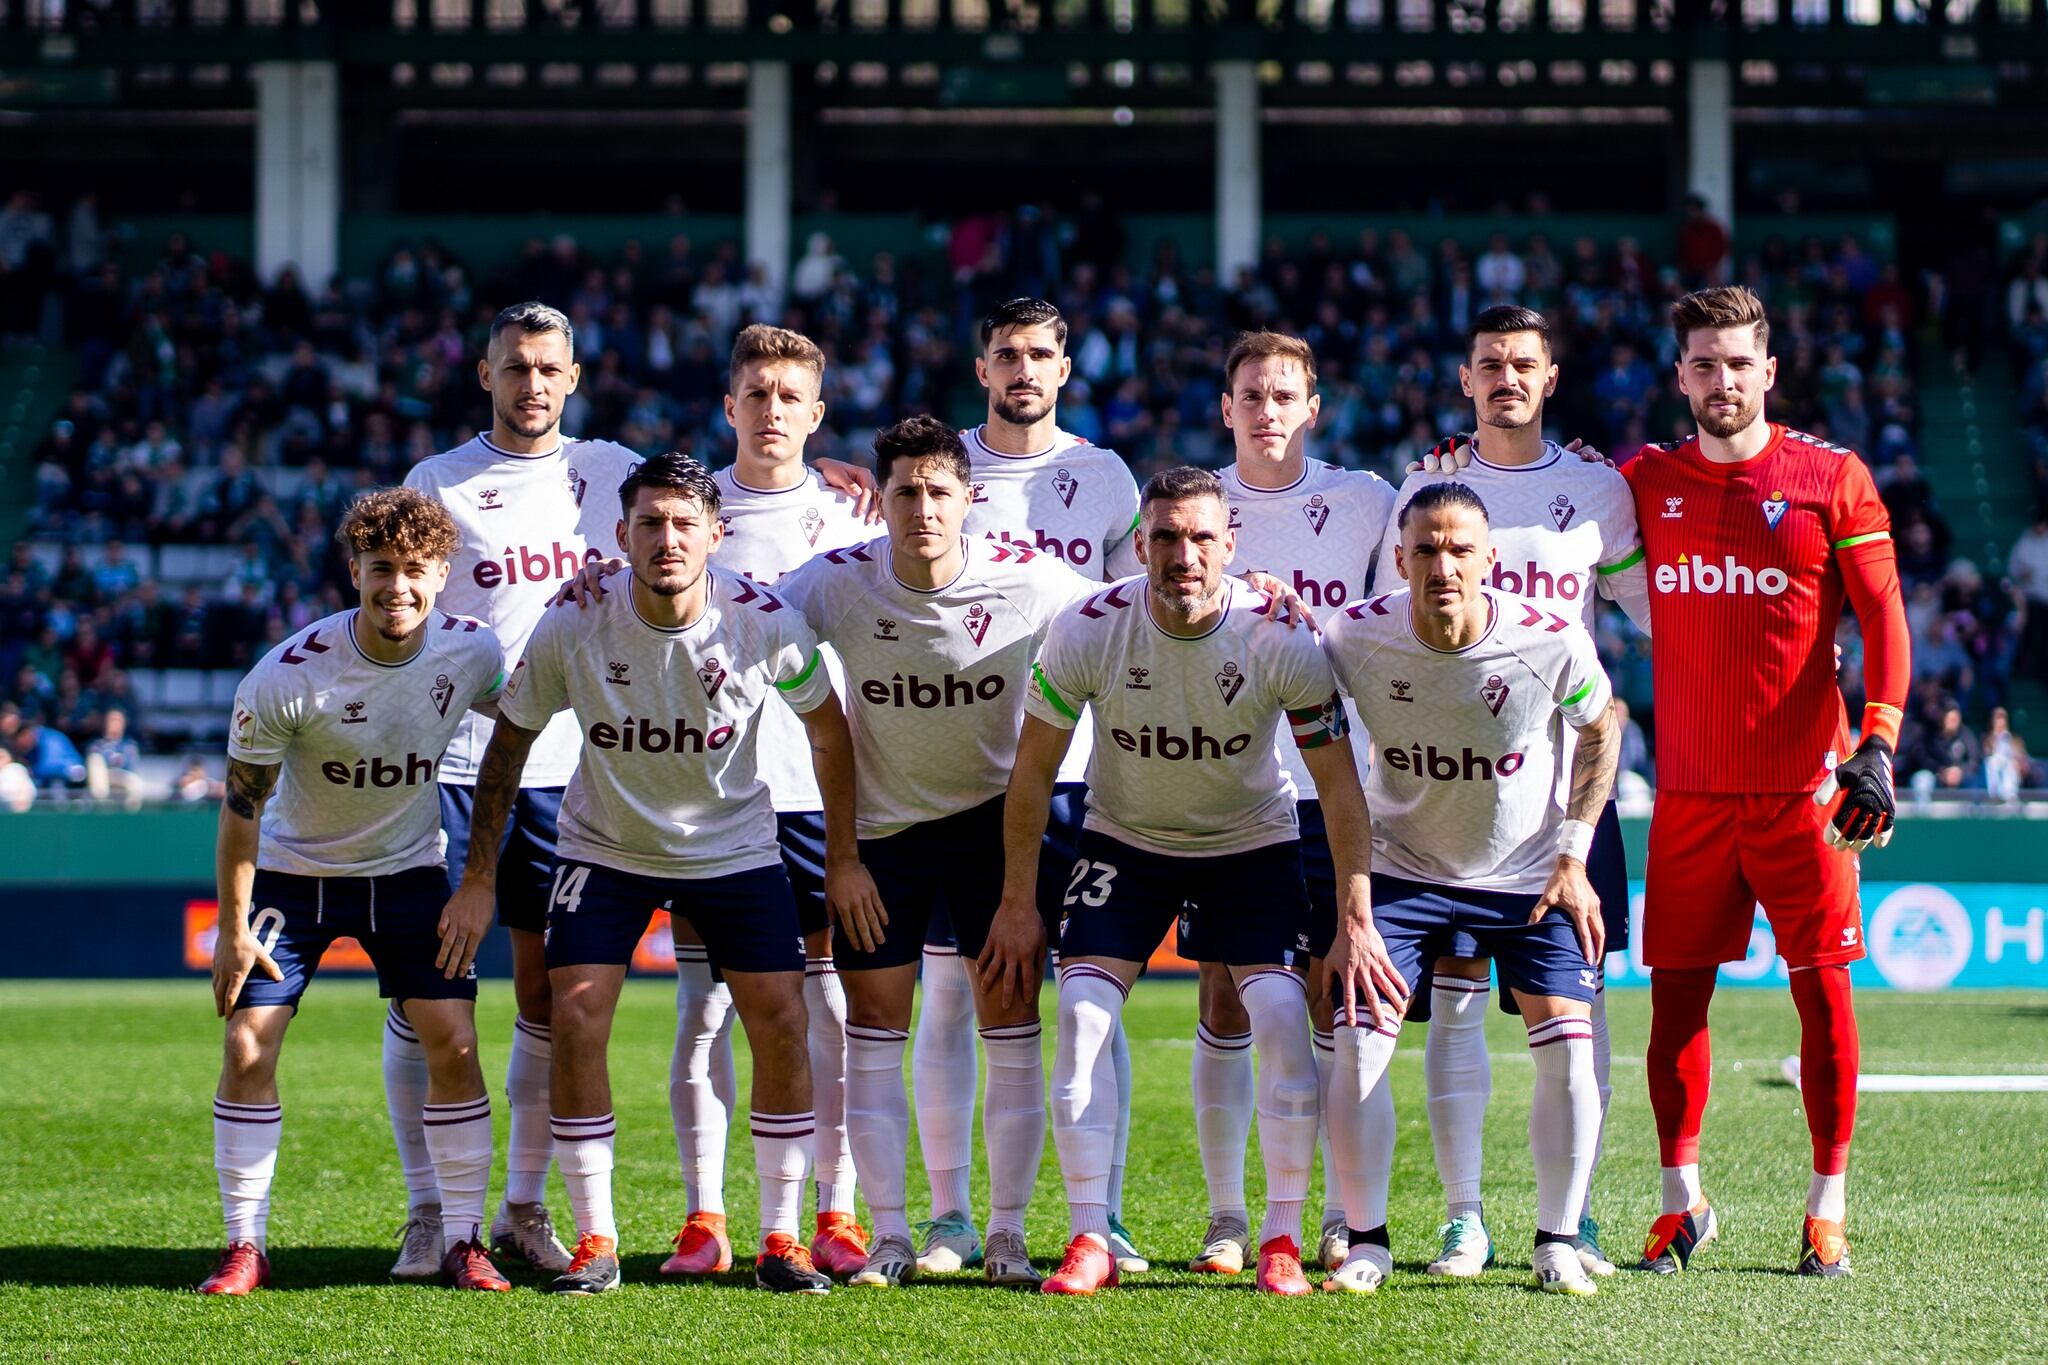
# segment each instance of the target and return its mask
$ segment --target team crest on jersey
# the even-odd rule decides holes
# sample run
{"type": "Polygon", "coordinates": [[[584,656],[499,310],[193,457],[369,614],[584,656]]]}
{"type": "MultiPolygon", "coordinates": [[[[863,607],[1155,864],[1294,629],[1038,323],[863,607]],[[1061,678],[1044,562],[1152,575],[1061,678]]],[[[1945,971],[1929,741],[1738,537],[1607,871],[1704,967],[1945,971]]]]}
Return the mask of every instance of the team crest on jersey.
{"type": "Polygon", "coordinates": [[[243,708],[236,706],[233,724],[233,731],[237,740],[245,744],[252,738],[254,719],[253,714],[243,708]]]}
{"type": "Polygon", "coordinates": [[[1315,535],[1320,536],[1330,514],[1330,509],[1322,494],[1314,494],[1302,509],[1315,535]]]}
{"type": "Polygon", "coordinates": [[[707,659],[697,671],[697,676],[704,687],[708,698],[715,698],[728,676],[728,672],[716,657],[707,659]]]}
{"type": "Polygon", "coordinates": [[[814,547],[822,531],[824,520],[820,511],[815,507],[807,507],[800,518],[800,526],[807,539],[808,544],[814,547]]]}
{"type": "Polygon", "coordinates": [[[1127,669],[1127,681],[1125,685],[1128,690],[1150,690],[1149,679],[1149,669],[1134,666],[1127,669]]]}
{"type": "Polygon", "coordinates": [[[975,504],[982,504],[988,501],[985,482],[976,481],[970,484],[971,496],[971,502],[975,504]]]}
{"type": "Polygon", "coordinates": [[[983,605],[977,603],[970,607],[963,622],[966,632],[978,647],[983,643],[993,617],[983,605]]]}
{"type": "Polygon", "coordinates": [[[480,490],[478,497],[480,510],[501,510],[502,506],[500,490],[493,488],[480,490]]]}
{"type": "Polygon", "coordinates": [[[352,700],[344,704],[344,724],[366,723],[368,717],[364,714],[367,704],[360,700],[352,700]]]}
{"type": "Polygon", "coordinates": [[[1558,493],[1549,505],[1548,510],[1553,521],[1560,532],[1564,531],[1575,515],[1576,510],[1566,494],[1558,493]]]}
{"type": "Polygon", "coordinates": [[[1227,661],[1215,676],[1215,680],[1223,699],[1227,705],[1232,703],[1244,684],[1244,675],[1235,661],[1227,661]]]}
{"type": "Polygon", "coordinates": [[[1053,482],[1053,487],[1065,506],[1070,508],[1079,482],[1067,468],[1060,468],[1056,472],[1053,482]]]}
{"type": "Polygon", "coordinates": [[[1408,703],[1413,703],[1415,699],[1411,694],[1412,690],[1411,683],[1404,679],[1392,679],[1389,684],[1389,700],[1408,703]]]}
{"type": "Polygon", "coordinates": [[[1683,498],[1678,496],[1666,496],[1665,501],[1665,509],[1662,515],[1666,519],[1681,519],[1683,498]]]}
{"type": "Polygon", "coordinates": [[[572,466],[567,469],[566,483],[576,506],[580,509],[587,487],[587,480],[581,477],[577,469],[572,466]]]}
{"type": "Polygon", "coordinates": [[[883,641],[896,641],[900,638],[896,635],[897,623],[894,619],[876,618],[874,638],[883,641]]]}
{"type": "Polygon", "coordinates": [[[603,681],[612,685],[631,685],[631,680],[628,675],[630,671],[630,663],[608,659],[607,664],[607,675],[603,681]]]}
{"type": "Polygon", "coordinates": [[[1770,497],[1762,501],[1761,505],[1768,529],[1775,530],[1790,506],[1781,491],[1775,489],[1770,497]]]}
{"type": "Polygon", "coordinates": [[[1498,716],[1511,689],[1498,674],[1489,676],[1482,689],[1482,698],[1494,716],[1498,716]]]}
{"type": "Polygon", "coordinates": [[[454,694],[454,685],[448,676],[444,673],[436,676],[430,695],[440,715],[445,718],[449,704],[454,694]]]}

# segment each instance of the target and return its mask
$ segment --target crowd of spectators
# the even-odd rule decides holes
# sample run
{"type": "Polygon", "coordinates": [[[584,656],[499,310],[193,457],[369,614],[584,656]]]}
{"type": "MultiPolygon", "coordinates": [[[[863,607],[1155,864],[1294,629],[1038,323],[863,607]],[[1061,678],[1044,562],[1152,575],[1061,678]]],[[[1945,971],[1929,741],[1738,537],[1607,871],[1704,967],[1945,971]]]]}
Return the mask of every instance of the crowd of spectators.
{"type": "MultiPolygon", "coordinates": [[[[1465,324],[1493,302],[1524,302],[1550,314],[1563,375],[1547,424],[1620,457],[1691,430],[1670,375],[1674,354],[1664,304],[1702,281],[1741,280],[1766,296],[1780,365],[1772,415],[1867,454],[1898,520],[1918,642],[1941,638],[1942,696],[1976,716],[2003,702],[2002,672],[2021,630],[1994,589],[1947,561],[1948,532],[1917,464],[1916,349],[1940,297],[1852,238],[1767,241],[1758,252],[1731,259],[1725,230],[1692,205],[1667,262],[1635,241],[1549,231],[1542,206],[1478,244],[1390,229],[1267,244],[1260,262],[1226,281],[1171,241],[1136,244],[1099,200],[967,217],[927,239],[856,263],[814,234],[780,288],[730,242],[700,244],[685,233],[599,257],[566,237],[531,241],[507,260],[466,260],[431,240],[396,245],[373,277],[312,284],[287,271],[265,284],[245,262],[174,234],[144,269],[117,264],[89,199],[73,207],[62,228],[23,194],[0,214],[0,332],[54,335],[76,356],[80,380],[38,448],[30,534],[61,553],[16,546],[0,588],[0,725],[36,781],[120,793],[130,754],[160,738],[128,679],[133,669],[244,667],[293,628],[339,607],[347,580],[329,533],[346,501],[488,425],[490,410],[472,375],[493,311],[523,297],[558,303],[573,319],[584,374],[564,429],[726,463],[732,443],[720,407],[729,337],[746,321],[771,320],[806,331],[826,350],[828,419],[811,450],[858,460],[874,427],[916,410],[972,422],[984,400],[973,375],[973,323],[993,302],[1022,293],[1051,297],[1068,317],[1075,374],[1059,400],[1062,425],[1125,456],[1140,476],[1174,463],[1220,466],[1231,453],[1216,413],[1222,355],[1235,330],[1265,326],[1304,334],[1318,351],[1323,406],[1314,453],[1391,476],[1443,434],[1472,424],[1456,371],[1465,324]],[[218,572],[200,582],[140,573],[131,546],[214,545],[218,572]]],[[[1601,635],[1621,693],[1648,710],[1647,644],[1618,618],[1601,635]]]]}

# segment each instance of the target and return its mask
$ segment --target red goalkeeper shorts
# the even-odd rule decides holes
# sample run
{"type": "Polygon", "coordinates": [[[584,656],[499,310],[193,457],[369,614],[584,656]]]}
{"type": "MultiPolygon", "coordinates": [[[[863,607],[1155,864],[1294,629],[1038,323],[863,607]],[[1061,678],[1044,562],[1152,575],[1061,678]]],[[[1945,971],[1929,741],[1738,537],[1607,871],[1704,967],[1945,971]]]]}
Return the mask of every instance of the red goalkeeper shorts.
{"type": "Polygon", "coordinates": [[[1792,967],[1835,965],[1865,956],[1855,857],[1824,842],[1828,813],[1806,793],[1736,794],[1659,792],[1650,828],[1641,957],[1648,967],[1695,968],[1742,960],[1747,955],[1756,905],[1763,905],[1780,954],[1792,967]]]}

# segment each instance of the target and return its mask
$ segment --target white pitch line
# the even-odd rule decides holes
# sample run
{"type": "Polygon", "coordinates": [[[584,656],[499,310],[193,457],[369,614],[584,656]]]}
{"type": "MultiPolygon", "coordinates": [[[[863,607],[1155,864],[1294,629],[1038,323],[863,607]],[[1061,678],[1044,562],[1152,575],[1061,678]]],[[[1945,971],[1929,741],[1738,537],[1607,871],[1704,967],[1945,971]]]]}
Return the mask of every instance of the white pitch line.
{"type": "MultiPolygon", "coordinates": [[[[1929,1075],[1876,1073],[1859,1075],[1857,1088],[1859,1093],[2007,1093],[2048,1092],[2048,1074],[1929,1075]]],[[[1797,1088],[1800,1083],[1801,1062],[1797,1056],[1788,1056],[1781,1064],[1785,1080],[1797,1088]]]]}

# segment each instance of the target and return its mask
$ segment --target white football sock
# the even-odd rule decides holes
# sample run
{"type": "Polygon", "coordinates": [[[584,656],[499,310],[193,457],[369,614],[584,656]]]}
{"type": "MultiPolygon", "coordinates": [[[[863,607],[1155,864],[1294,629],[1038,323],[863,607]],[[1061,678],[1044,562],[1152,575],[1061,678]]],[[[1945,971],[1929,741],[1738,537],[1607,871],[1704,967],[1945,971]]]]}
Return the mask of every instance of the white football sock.
{"type": "Polygon", "coordinates": [[[242,1105],[216,1097],[213,1103],[215,1163],[228,1243],[249,1241],[267,1252],[267,1225],[271,1192],[281,1137],[281,1105],[242,1105]]]}
{"type": "Polygon", "coordinates": [[[1689,1212],[1703,1202],[1703,1194],[1697,1162],[1661,1167],[1661,1199],[1660,1214],[1682,1213],[1689,1212]]]}
{"type": "Polygon", "coordinates": [[[1041,1025],[1035,1022],[979,1030],[988,1058],[983,1127],[990,1174],[991,1212],[987,1228],[991,1235],[1005,1230],[1023,1236],[1025,1210],[1030,1200],[1043,1154],[1046,1108],[1041,1025]]]}
{"type": "Polygon", "coordinates": [[[1424,1057],[1427,1104],[1436,1163],[1451,1218],[1480,1209],[1483,1161],[1483,1132],[1492,1079],[1484,1025],[1491,994],[1487,982],[1438,975],[1431,990],[1431,1013],[1424,1057]]]}
{"type": "Polygon", "coordinates": [[[1537,1232],[1576,1236],[1597,1146],[1600,1121],[1599,1096],[1594,1074],[1591,1025],[1587,1019],[1559,1015],[1528,1028],[1529,1045],[1537,1073],[1529,1121],[1529,1133],[1538,1193],[1537,1232]]]}
{"type": "Polygon", "coordinates": [[[428,1072],[424,1048],[395,1000],[389,1004],[382,1041],[382,1068],[387,1106],[410,1209],[435,1201],[438,1181],[420,1118],[428,1091],[428,1072]]]}
{"type": "Polygon", "coordinates": [[[616,1125],[613,1113],[580,1117],[552,1116],[551,1123],[555,1159],[566,1185],[578,1238],[591,1233],[616,1240],[618,1235],[612,1196],[616,1125]]]}
{"type": "Polygon", "coordinates": [[[425,1140],[431,1153],[442,1208],[444,1253],[460,1241],[482,1242],[486,1194],[493,1153],[491,1110],[488,1095],[471,1100],[446,1104],[425,1104],[422,1111],[425,1140]]]}
{"type": "Polygon", "coordinates": [[[909,1124],[908,1103],[904,1088],[903,1057],[908,1035],[902,1030],[872,1028],[850,1023],[846,1026],[847,1052],[846,1087],[846,1121],[853,1161],[869,1206],[875,1238],[892,1235],[910,1238],[906,1209],[906,1171],[909,1124]]]}
{"type": "Polygon", "coordinates": [[[1123,1208],[1123,1189],[1126,1171],[1133,1088],[1131,1061],[1126,1033],[1120,1019],[1110,1039],[1110,1052],[1117,1085],[1118,1109],[1107,1198],[1110,1212],[1120,1218],[1123,1208]]]}
{"type": "Polygon", "coordinates": [[[1809,1217],[1829,1220],[1840,1223],[1846,1221],[1846,1172],[1824,1175],[1816,1171],[1811,1178],[1806,1211],[1809,1217]]]}
{"type": "Polygon", "coordinates": [[[817,1144],[813,1167],[817,1183],[817,1213],[853,1213],[856,1178],[845,1121],[846,1001],[842,983],[831,958],[806,959],[804,994],[808,1015],[808,1038],[814,1107],[817,1118],[817,1144]]]}
{"type": "Polygon", "coordinates": [[[1318,1082],[1306,1006],[1306,987],[1301,978],[1280,968],[1252,972],[1239,983],[1240,998],[1251,1023],[1258,1064],[1257,1106],[1261,1150],[1266,1176],[1266,1209],[1257,1241],[1261,1246],[1275,1237],[1288,1237],[1299,1247],[1302,1217],[1315,1153],[1318,1111],[1318,1082]]]}
{"type": "Polygon", "coordinates": [[[1198,1022],[1192,1068],[1192,1090],[1198,1140],[1212,1218],[1227,1214],[1245,1216],[1244,1171],[1254,1100],[1254,1072],[1251,1035],[1217,1035],[1198,1022]]]}
{"type": "Polygon", "coordinates": [[[913,1090],[917,1128],[931,1194],[931,1217],[954,1211],[972,1217],[969,1180],[975,1099],[978,1081],[973,997],[968,972],[956,950],[927,945],[923,951],[920,985],[921,1000],[912,1055],[913,1090]]]}
{"type": "Polygon", "coordinates": [[[1318,1079],[1318,1145],[1324,1173],[1324,1193],[1322,1222],[1327,1225],[1343,1217],[1341,1192],[1334,1174],[1334,1163],[1329,1135],[1330,1108],[1329,1090],[1334,1064],[1334,1033],[1318,1029],[1312,1032],[1313,1055],[1318,1079]]]}
{"type": "MultiPolygon", "coordinates": [[[[1604,982],[1591,1004],[1591,1016],[1594,1072],[1601,1113],[1600,1136],[1596,1142],[1593,1171],[1596,1175],[1604,1151],[1604,1129],[1612,1094],[1611,1073],[1611,1043],[1608,1027],[1604,982]]],[[[1589,1174],[1586,1198],[1581,1210],[1581,1218],[1591,1217],[1592,1178],[1589,1174]]]]}
{"type": "Polygon", "coordinates": [[[767,1114],[757,1110],[750,1113],[759,1189],[760,1230],[763,1239],[774,1233],[798,1234],[804,1190],[815,1140],[815,1113],[767,1114]]]}
{"type": "Polygon", "coordinates": [[[1059,1013],[1051,1103],[1056,1149],[1070,1207],[1070,1236],[1092,1235],[1108,1241],[1108,1183],[1113,1158],[1118,1099],[1109,1039],[1119,1022],[1128,989],[1109,973],[1089,964],[1062,967],[1059,979],[1059,1013]]]}
{"type": "Polygon", "coordinates": [[[550,1094],[552,1049],[550,1028],[517,1015],[507,1069],[506,1089],[509,1115],[505,1202],[510,1203],[538,1203],[544,1201],[547,1171],[553,1150],[550,1122],[550,1094]]]}
{"type": "Polygon", "coordinates": [[[1354,1026],[1340,1024],[1334,1029],[1335,1043],[1329,1093],[1332,1154],[1348,1227],[1364,1232],[1385,1223],[1394,1141],[1394,1111],[1386,1072],[1397,1043],[1400,1025],[1397,1019],[1385,1030],[1366,1024],[1354,1026]]]}
{"type": "Polygon", "coordinates": [[[734,1015],[728,986],[713,979],[704,946],[677,944],[677,1035],[671,1062],[669,1099],[688,1211],[724,1215],[723,1178],[730,1119],[735,1097],[730,1031],[734,1015]]]}

